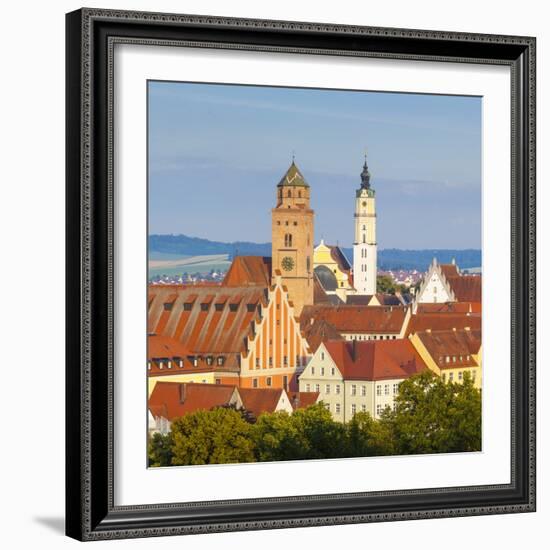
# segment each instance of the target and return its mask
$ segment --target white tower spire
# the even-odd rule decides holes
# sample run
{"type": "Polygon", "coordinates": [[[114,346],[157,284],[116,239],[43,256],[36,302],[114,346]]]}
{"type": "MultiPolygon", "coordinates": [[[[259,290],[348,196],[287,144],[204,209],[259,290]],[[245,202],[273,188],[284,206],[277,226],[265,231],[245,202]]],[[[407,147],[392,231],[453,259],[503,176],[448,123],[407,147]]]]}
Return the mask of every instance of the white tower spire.
{"type": "Polygon", "coordinates": [[[355,214],[355,238],[353,248],[353,282],[357,295],[371,295],[376,293],[377,269],[376,215],[375,200],[375,191],[370,186],[370,175],[365,154],[365,160],[361,176],[361,187],[356,191],[355,214]]]}

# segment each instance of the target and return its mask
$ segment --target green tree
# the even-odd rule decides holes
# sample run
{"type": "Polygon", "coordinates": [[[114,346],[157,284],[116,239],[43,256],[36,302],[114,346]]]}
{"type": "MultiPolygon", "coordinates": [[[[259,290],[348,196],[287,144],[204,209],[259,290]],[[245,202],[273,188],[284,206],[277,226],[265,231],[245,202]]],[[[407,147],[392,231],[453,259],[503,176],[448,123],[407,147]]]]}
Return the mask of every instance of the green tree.
{"type": "Polygon", "coordinates": [[[396,408],[394,412],[386,413],[385,421],[392,425],[397,454],[408,454],[477,451],[481,449],[481,392],[474,387],[472,379],[466,374],[462,383],[444,383],[438,376],[427,370],[402,382],[399,387],[399,393],[395,400],[396,408]]]}
{"type": "Polygon", "coordinates": [[[170,433],[165,435],[158,432],[152,435],[149,440],[148,449],[149,466],[152,467],[171,466],[172,462],[172,437],[170,433]]]}
{"type": "Polygon", "coordinates": [[[293,417],[284,411],[280,411],[270,414],[264,413],[259,416],[254,426],[253,433],[253,438],[257,460],[260,461],[269,461],[292,460],[305,458],[307,443],[295,424],[293,417]]]}
{"type": "Polygon", "coordinates": [[[375,420],[368,412],[359,412],[354,415],[347,425],[348,456],[356,457],[371,456],[383,456],[395,454],[395,445],[393,433],[393,425],[391,419],[384,414],[380,420],[375,420]]]}
{"type": "Polygon", "coordinates": [[[377,278],[377,293],[395,294],[396,287],[391,277],[387,275],[378,275],[377,278]]]}
{"type": "Polygon", "coordinates": [[[255,461],[254,446],[251,436],[252,426],[244,420],[240,412],[227,408],[216,408],[209,411],[197,411],[178,418],[172,423],[171,430],[173,440],[172,449],[173,454],[172,465],[217,464],[255,461]]]}
{"type": "Polygon", "coordinates": [[[330,413],[323,404],[319,403],[303,409],[299,409],[291,415],[285,412],[278,412],[260,415],[254,427],[253,435],[257,459],[263,461],[291,460],[325,458],[335,458],[345,456],[346,448],[346,431],[344,425],[333,420],[330,413]]]}

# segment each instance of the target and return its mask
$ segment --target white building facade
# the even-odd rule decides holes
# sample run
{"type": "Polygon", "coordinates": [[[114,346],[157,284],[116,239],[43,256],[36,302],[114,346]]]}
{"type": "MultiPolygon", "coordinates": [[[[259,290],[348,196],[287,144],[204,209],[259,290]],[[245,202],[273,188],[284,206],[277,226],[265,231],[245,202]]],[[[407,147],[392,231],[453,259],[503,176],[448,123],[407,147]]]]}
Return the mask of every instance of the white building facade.
{"type": "Polygon", "coordinates": [[[353,248],[353,280],[357,295],[372,295],[376,293],[377,270],[376,212],[375,201],[375,191],[370,186],[370,175],[365,156],[365,161],[361,175],[361,187],[356,191],[355,214],[355,236],[353,248]]]}

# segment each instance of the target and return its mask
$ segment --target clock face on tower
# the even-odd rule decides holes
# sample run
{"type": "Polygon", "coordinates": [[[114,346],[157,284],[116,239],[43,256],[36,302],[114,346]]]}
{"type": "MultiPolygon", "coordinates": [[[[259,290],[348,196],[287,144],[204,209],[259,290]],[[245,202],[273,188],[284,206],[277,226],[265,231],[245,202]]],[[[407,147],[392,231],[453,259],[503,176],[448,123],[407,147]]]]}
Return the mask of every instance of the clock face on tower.
{"type": "Polygon", "coordinates": [[[286,256],[282,258],[281,267],[286,271],[291,271],[294,267],[294,261],[290,256],[286,256]]]}

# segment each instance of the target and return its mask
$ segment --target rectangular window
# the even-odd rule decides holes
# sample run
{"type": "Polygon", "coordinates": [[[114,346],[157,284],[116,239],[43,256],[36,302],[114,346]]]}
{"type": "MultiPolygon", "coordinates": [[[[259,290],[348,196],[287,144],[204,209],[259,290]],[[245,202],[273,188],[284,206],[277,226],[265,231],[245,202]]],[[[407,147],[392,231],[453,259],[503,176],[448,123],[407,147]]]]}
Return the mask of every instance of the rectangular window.
{"type": "Polygon", "coordinates": [[[366,412],[366,404],[362,404],[361,406],[361,410],[362,412],[366,412]]]}
{"type": "Polygon", "coordinates": [[[255,359],[255,364],[256,368],[259,368],[260,366],[260,359],[258,358],[255,359]]]}
{"type": "Polygon", "coordinates": [[[283,362],[285,366],[288,365],[288,357],[285,355],[283,359],[283,362]]]}
{"type": "Polygon", "coordinates": [[[446,373],[444,373],[443,372],[442,377],[443,382],[446,382],[446,373]]]}
{"type": "Polygon", "coordinates": [[[341,406],[340,403],[336,403],[335,408],[335,410],[336,414],[340,414],[341,410],[341,406]]]}
{"type": "Polygon", "coordinates": [[[315,367],[312,366],[311,369],[311,374],[314,375],[315,373],[315,367]]]}
{"type": "Polygon", "coordinates": [[[381,385],[377,385],[376,388],[376,394],[377,396],[381,396],[382,394],[382,389],[381,385]]]}
{"type": "Polygon", "coordinates": [[[340,393],[340,386],[338,383],[335,387],[335,392],[338,396],[340,393]]]}
{"type": "Polygon", "coordinates": [[[382,411],[382,407],[381,404],[377,404],[376,409],[376,415],[378,416],[380,415],[382,411]]]}
{"type": "Polygon", "coordinates": [[[366,396],[366,387],[367,386],[363,385],[361,387],[361,396],[366,396]]]}
{"type": "Polygon", "coordinates": [[[453,374],[451,371],[449,374],[449,382],[452,382],[453,380],[453,374]]]}
{"type": "Polygon", "coordinates": [[[389,395],[389,384],[386,384],[384,387],[384,393],[386,396],[389,395]]]}
{"type": "Polygon", "coordinates": [[[270,356],[268,362],[270,367],[274,366],[273,365],[273,358],[271,357],[270,356]]]}
{"type": "Polygon", "coordinates": [[[330,405],[329,403],[325,403],[324,405],[326,409],[326,410],[330,411],[330,405]]]}
{"type": "Polygon", "coordinates": [[[331,375],[334,376],[335,374],[335,369],[333,366],[331,369],[331,375]]]}
{"type": "Polygon", "coordinates": [[[258,379],[254,378],[256,379],[253,379],[253,388],[258,388],[258,379]]]}
{"type": "Polygon", "coordinates": [[[310,392],[311,391],[311,387],[310,384],[306,384],[306,392],[310,392]]]}
{"type": "Polygon", "coordinates": [[[460,371],[458,373],[458,380],[462,380],[463,378],[463,373],[464,372],[460,371]]]}
{"type": "Polygon", "coordinates": [[[352,404],[351,407],[351,414],[354,415],[356,414],[356,404],[352,404]]]}
{"type": "Polygon", "coordinates": [[[271,377],[267,377],[266,379],[266,383],[267,387],[271,387],[272,383],[272,379],[271,377]]]}
{"type": "Polygon", "coordinates": [[[354,396],[357,394],[357,387],[356,385],[352,385],[351,388],[351,395],[354,396]]]}
{"type": "Polygon", "coordinates": [[[393,386],[393,393],[395,396],[398,392],[399,384],[397,383],[396,382],[393,386]]]}
{"type": "Polygon", "coordinates": [[[323,366],[320,371],[320,375],[323,376],[324,376],[325,372],[325,370],[323,366]]]}
{"type": "Polygon", "coordinates": [[[330,394],[330,386],[328,383],[325,387],[325,392],[326,394],[330,394]]]}

